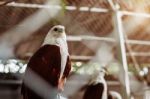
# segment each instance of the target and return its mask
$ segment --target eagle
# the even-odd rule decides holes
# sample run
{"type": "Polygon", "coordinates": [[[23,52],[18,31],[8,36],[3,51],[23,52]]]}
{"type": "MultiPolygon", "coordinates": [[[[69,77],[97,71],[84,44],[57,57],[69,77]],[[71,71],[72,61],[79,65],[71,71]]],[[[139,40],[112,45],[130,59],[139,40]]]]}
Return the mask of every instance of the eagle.
{"type": "Polygon", "coordinates": [[[93,75],[91,76],[93,76],[87,87],[87,88],[84,93],[83,98],[84,99],[108,99],[107,90],[108,92],[106,80],[104,78],[106,71],[103,69],[99,70],[101,71],[95,71],[93,75]]]}
{"type": "Polygon", "coordinates": [[[27,65],[27,68],[24,75],[23,80],[21,92],[23,97],[23,99],[59,99],[60,96],[57,94],[61,91],[63,91],[64,86],[66,79],[68,76],[71,70],[71,61],[69,56],[67,42],[66,40],[65,27],[61,25],[57,25],[53,27],[52,27],[46,36],[42,45],[33,55],[30,59],[27,65]]]}

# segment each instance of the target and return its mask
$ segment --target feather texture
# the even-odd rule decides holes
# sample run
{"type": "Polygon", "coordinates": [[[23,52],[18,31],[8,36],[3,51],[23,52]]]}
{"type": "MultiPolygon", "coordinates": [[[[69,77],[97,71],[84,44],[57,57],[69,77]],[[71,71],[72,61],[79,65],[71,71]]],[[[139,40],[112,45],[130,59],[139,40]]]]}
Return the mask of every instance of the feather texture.
{"type": "MultiPolygon", "coordinates": [[[[44,92],[45,89],[49,89],[48,88],[40,87],[40,85],[36,84],[36,77],[31,79],[28,79],[31,78],[29,74],[30,74],[29,71],[30,70],[43,81],[51,87],[49,88],[56,89],[57,92],[60,89],[58,88],[63,88],[64,86],[65,81],[69,74],[71,69],[71,62],[69,57],[68,48],[66,40],[66,35],[63,26],[57,25],[59,26],[54,26],[49,32],[46,37],[43,44],[39,50],[31,57],[28,63],[26,72],[25,73],[24,80],[26,80],[26,78],[29,82],[31,80],[31,83],[35,83],[34,88],[38,89],[39,90],[33,90],[35,89],[31,88],[30,84],[25,81],[23,81],[22,88],[22,92],[24,99],[56,99],[54,97],[59,94],[56,94],[52,91],[48,90],[48,92],[44,92]],[[46,98],[44,94],[46,93],[54,95],[54,96],[53,98],[46,98]],[[43,93],[39,95],[39,92],[43,93]],[[39,89],[37,88],[40,88],[40,91],[39,89]],[[56,30],[58,29],[59,31],[56,30]]],[[[48,95],[46,95],[46,96],[50,96],[48,95]]],[[[38,81],[40,81],[39,79],[38,81]]]]}

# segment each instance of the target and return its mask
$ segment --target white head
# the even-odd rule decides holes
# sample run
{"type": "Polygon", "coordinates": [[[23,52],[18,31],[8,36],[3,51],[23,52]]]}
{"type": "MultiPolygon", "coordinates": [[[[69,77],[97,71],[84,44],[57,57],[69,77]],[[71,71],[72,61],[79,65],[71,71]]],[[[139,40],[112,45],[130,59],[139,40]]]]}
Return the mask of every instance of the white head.
{"type": "Polygon", "coordinates": [[[62,39],[66,41],[65,27],[61,25],[55,25],[57,26],[53,26],[50,30],[46,36],[45,41],[44,39],[44,44],[56,44],[57,43],[56,40],[58,39],[62,39]]]}
{"type": "Polygon", "coordinates": [[[101,68],[98,72],[97,70],[97,75],[102,76],[103,76],[104,78],[105,74],[107,74],[107,69],[103,68],[101,68]]]}
{"type": "Polygon", "coordinates": [[[58,38],[66,36],[65,33],[65,27],[61,25],[57,25],[53,27],[52,27],[50,31],[50,33],[53,37],[58,38]]]}
{"type": "Polygon", "coordinates": [[[104,77],[106,72],[104,69],[100,69],[100,70],[94,72],[93,76],[95,79],[99,79],[99,77],[104,77]]]}
{"type": "Polygon", "coordinates": [[[100,82],[105,82],[104,75],[105,77],[106,72],[105,68],[101,68],[100,70],[95,70],[93,75],[92,76],[89,84],[96,84],[100,82]]]}

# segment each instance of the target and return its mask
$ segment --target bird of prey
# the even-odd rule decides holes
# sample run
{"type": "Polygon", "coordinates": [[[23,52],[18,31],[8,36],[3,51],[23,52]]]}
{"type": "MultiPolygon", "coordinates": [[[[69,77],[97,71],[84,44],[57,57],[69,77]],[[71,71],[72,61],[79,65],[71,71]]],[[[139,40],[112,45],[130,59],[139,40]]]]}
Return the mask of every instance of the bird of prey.
{"type": "Polygon", "coordinates": [[[23,81],[21,93],[22,93],[23,99],[59,99],[57,96],[57,92],[62,91],[64,86],[65,81],[69,74],[71,69],[71,62],[69,57],[68,48],[66,40],[65,27],[61,25],[57,25],[51,28],[51,29],[46,36],[43,44],[33,55],[30,59],[27,65],[27,69],[26,69],[23,81]],[[55,93],[56,91],[56,95],[55,93]]]}
{"type": "Polygon", "coordinates": [[[105,74],[105,70],[103,69],[99,70],[101,71],[96,71],[93,76],[92,79],[87,87],[87,90],[86,88],[85,92],[83,96],[83,99],[107,99],[108,95],[107,94],[107,86],[106,82],[104,78],[105,74]]]}

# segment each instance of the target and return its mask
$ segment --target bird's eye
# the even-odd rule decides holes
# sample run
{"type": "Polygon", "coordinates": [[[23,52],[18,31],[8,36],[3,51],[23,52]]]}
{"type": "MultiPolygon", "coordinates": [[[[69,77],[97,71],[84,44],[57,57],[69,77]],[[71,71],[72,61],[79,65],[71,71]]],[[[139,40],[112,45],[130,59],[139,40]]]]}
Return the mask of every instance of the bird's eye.
{"type": "Polygon", "coordinates": [[[58,29],[56,28],[54,28],[54,31],[58,31],[58,29]]]}

